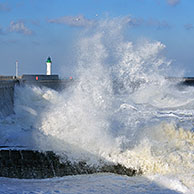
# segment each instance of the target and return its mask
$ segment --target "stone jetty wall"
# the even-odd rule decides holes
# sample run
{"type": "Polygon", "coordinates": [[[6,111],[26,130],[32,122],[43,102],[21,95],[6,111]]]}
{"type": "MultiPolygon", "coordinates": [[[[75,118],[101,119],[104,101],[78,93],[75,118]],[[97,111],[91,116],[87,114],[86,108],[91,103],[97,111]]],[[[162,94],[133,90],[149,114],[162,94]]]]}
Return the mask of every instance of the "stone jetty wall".
{"type": "Polygon", "coordinates": [[[83,161],[77,162],[70,162],[67,158],[61,162],[60,157],[54,153],[50,151],[45,152],[41,152],[33,150],[9,150],[0,150],[0,177],[20,178],[23,179],[36,179],[45,178],[60,177],[69,175],[88,174],[106,172],[125,175],[129,176],[133,176],[141,173],[142,172],[129,168],[127,168],[119,164],[105,163],[100,166],[92,166],[83,161]]]}
{"type": "Polygon", "coordinates": [[[29,80],[21,79],[17,79],[13,77],[13,78],[9,76],[5,76],[1,77],[0,75],[0,118],[2,118],[9,115],[14,113],[14,88],[16,84],[22,87],[26,85],[32,86],[43,87],[47,87],[56,90],[60,91],[68,87],[69,87],[70,84],[72,84],[72,80],[42,80],[33,80],[27,79],[29,80]]]}
{"type": "Polygon", "coordinates": [[[0,118],[6,116],[7,116],[13,113],[14,111],[14,87],[16,83],[16,81],[12,80],[6,80],[2,81],[1,79],[0,84],[0,118]]]}

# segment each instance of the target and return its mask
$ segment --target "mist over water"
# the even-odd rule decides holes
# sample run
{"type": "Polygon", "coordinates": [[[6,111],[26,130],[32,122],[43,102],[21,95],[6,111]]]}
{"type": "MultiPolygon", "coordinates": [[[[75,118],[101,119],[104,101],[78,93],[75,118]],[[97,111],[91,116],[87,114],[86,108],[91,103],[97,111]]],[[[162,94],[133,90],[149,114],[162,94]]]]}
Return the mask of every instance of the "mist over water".
{"type": "Polygon", "coordinates": [[[125,165],[137,169],[141,169],[146,176],[164,175],[168,177],[164,180],[175,178],[181,186],[180,191],[187,191],[187,188],[193,188],[194,156],[193,124],[194,118],[194,87],[181,87],[176,83],[165,79],[169,73],[170,61],[160,54],[165,47],[161,42],[144,40],[135,42],[128,40],[123,36],[126,24],[126,18],[117,18],[112,20],[101,21],[91,28],[82,33],[76,43],[77,55],[76,78],[72,86],[63,91],[59,92],[50,89],[33,87],[15,88],[15,115],[0,122],[7,132],[1,130],[1,140],[6,145],[16,145],[20,144],[42,150],[52,150],[59,154],[65,153],[73,160],[85,160],[89,163],[98,163],[100,159],[125,165]]]}

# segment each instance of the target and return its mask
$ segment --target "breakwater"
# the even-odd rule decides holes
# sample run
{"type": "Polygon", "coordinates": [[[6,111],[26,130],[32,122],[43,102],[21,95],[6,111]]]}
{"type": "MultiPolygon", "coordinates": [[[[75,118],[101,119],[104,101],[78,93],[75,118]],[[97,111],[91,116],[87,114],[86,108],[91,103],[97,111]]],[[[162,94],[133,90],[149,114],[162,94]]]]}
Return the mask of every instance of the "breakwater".
{"type": "Polygon", "coordinates": [[[14,113],[14,89],[16,83],[18,83],[14,80],[1,80],[0,83],[0,118],[6,116],[7,116],[14,113]]]}
{"type": "Polygon", "coordinates": [[[69,175],[88,174],[106,172],[124,175],[131,176],[137,175],[142,173],[141,172],[130,168],[127,168],[119,164],[107,163],[103,163],[99,166],[92,166],[83,161],[76,162],[72,162],[66,158],[61,161],[61,158],[51,151],[41,152],[34,150],[13,150],[10,149],[6,150],[0,150],[0,177],[21,178],[21,179],[44,178],[60,177],[69,175]]]}
{"type": "Polygon", "coordinates": [[[17,78],[14,76],[0,76],[0,118],[7,116],[14,113],[14,89],[16,85],[20,86],[22,87],[26,85],[42,87],[47,87],[59,91],[64,89],[67,88],[72,81],[73,80],[68,79],[64,79],[62,80],[58,78],[58,75],[49,75],[51,76],[43,75],[24,75],[18,78],[17,78]]]}
{"type": "Polygon", "coordinates": [[[194,86],[194,77],[167,77],[165,78],[171,82],[173,82],[177,83],[177,82],[182,85],[189,86],[194,86]]]}

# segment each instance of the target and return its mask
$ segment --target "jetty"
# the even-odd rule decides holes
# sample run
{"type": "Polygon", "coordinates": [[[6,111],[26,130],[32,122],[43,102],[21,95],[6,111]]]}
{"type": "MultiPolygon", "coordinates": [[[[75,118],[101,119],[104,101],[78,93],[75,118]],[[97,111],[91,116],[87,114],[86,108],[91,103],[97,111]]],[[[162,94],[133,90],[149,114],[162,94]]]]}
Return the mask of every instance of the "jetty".
{"type": "Polygon", "coordinates": [[[166,77],[166,79],[172,82],[177,82],[182,85],[189,86],[194,86],[194,77],[166,77]]]}
{"type": "Polygon", "coordinates": [[[24,74],[24,75],[16,77],[17,76],[0,76],[0,116],[8,116],[9,114],[13,114],[14,104],[14,90],[15,86],[19,86],[23,87],[27,85],[32,86],[45,87],[60,91],[66,88],[72,83],[73,79],[59,79],[59,75],[54,75],[30,74],[24,74]]]}
{"type": "Polygon", "coordinates": [[[129,168],[117,163],[112,163],[104,160],[98,165],[90,165],[83,161],[74,161],[68,160],[68,156],[63,157],[57,156],[54,152],[50,151],[43,151],[14,148],[5,147],[0,149],[0,177],[4,177],[26,179],[41,179],[46,178],[59,177],[71,175],[85,174],[102,173],[111,173],[130,176],[140,175],[142,173],[141,170],[129,168]]]}

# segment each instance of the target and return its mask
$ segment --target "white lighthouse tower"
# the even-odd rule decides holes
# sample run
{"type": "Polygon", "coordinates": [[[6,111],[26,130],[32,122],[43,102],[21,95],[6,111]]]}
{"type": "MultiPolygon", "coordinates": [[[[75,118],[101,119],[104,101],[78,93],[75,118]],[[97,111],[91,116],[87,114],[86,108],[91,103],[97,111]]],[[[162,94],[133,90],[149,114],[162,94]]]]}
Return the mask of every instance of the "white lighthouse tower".
{"type": "Polygon", "coordinates": [[[47,70],[46,75],[51,75],[52,73],[51,68],[52,62],[50,57],[49,56],[46,62],[47,66],[47,70]]]}

